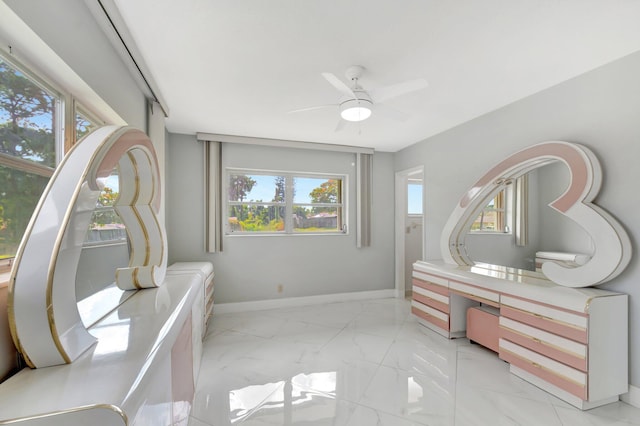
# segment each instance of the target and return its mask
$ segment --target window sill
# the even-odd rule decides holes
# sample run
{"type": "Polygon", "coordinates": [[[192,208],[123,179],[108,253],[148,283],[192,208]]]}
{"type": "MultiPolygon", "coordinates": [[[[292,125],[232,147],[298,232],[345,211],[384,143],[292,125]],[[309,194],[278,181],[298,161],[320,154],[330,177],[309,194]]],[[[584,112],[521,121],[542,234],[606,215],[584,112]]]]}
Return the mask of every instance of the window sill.
{"type": "Polygon", "coordinates": [[[502,232],[484,231],[473,231],[466,234],[469,235],[494,235],[509,236],[509,237],[513,236],[513,233],[509,232],[502,232]]]}
{"type": "Polygon", "coordinates": [[[350,233],[337,232],[315,233],[306,233],[302,232],[298,233],[265,233],[267,232],[259,233],[244,233],[238,232],[236,233],[225,233],[225,236],[230,237],[280,237],[293,237],[316,236],[346,236],[350,233]]]}

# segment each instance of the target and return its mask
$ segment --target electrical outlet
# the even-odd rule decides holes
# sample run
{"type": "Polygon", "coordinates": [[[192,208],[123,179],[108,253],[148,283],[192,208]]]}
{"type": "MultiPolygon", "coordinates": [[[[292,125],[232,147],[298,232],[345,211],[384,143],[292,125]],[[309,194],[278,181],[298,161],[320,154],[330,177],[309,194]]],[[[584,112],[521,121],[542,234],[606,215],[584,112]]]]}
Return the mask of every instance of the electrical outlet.
{"type": "Polygon", "coordinates": [[[278,293],[282,293],[283,291],[283,286],[282,284],[278,284],[277,287],[277,291],[278,293]]]}

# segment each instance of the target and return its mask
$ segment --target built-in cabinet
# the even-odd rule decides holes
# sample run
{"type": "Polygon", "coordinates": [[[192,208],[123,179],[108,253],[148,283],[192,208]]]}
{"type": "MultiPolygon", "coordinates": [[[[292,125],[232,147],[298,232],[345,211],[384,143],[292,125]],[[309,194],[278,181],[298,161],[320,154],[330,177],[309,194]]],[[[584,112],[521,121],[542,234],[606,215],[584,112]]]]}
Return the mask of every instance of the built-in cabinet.
{"type": "MultiPolygon", "coordinates": [[[[476,341],[482,343],[484,335],[498,337],[497,356],[509,363],[511,372],[579,408],[587,409],[615,401],[628,390],[628,295],[592,288],[569,288],[555,285],[538,274],[490,265],[478,265],[471,267],[446,265],[440,262],[419,262],[414,263],[412,311],[422,325],[448,338],[467,336],[467,321],[482,321],[481,328],[470,324],[476,341]],[[482,319],[495,314],[496,322],[482,319]]],[[[495,337],[487,337],[487,341],[495,341],[495,337]]]]}

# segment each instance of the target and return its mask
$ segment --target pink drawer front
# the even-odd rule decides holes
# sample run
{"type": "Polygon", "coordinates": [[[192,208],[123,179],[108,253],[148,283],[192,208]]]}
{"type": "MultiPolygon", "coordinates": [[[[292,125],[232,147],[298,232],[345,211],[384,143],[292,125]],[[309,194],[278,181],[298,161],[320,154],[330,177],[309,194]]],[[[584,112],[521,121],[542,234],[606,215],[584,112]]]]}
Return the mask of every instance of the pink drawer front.
{"type": "Polygon", "coordinates": [[[580,372],[549,358],[534,352],[501,338],[499,341],[499,358],[514,366],[518,367],[569,393],[578,397],[584,400],[588,400],[587,383],[587,377],[586,373],[580,372]]]}
{"type": "Polygon", "coordinates": [[[467,338],[480,344],[496,352],[499,352],[499,316],[483,310],[479,308],[469,308],[467,311],[467,338]]]}
{"type": "Polygon", "coordinates": [[[528,312],[502,305],[500,312],[503,316],[550,332],[582,343],[587,343],[588,339],[587,330],[549,318],[538,315],[528,312]]]}
{"type": "Polygon", "coordinates": [[[419,301],[419,302],[432,307],[442,312],[449,313],[449,305],[424,295],[413,292],[413,300],[419,301]]]}
{"type": "Polygon", "coordinates": [[[510,329],[503,327],[499,327],[499,337],[510,341],[568,365],[584,372],[587,372],[587,361],[586,357],[580,357],[564,351],[560,348],[554,347],[536,338],[518,333],[510,329]]]}
{"type": "Polygon", "coordinates": [[[418,317],[434,325],[448,333],[449,331],[449,325],[448,321],[442,320],[422,310],[415,307],[411,307],[411,312],[418,317]]]}
{"type": "Polygon", "coordinates": [[[447,287],[419,279],[413,278],[411,283],[414,285],[446,296],[450,293],[447,287]]]}

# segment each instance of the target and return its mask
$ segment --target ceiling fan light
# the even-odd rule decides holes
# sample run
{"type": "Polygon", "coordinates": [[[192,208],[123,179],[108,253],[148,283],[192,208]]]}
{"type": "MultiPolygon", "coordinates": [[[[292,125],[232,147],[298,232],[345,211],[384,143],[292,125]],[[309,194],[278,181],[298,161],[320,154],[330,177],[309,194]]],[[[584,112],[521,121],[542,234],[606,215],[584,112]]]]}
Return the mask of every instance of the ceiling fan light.
{"type": "Polygon", "coordinates": [[[340,107],[341,111],[340,113],[342,118],[347,121],[356,122],[365,120],[371,116],[372,112],[372,103],[365,99],[353,99],[342,103],[340,107]]]}

